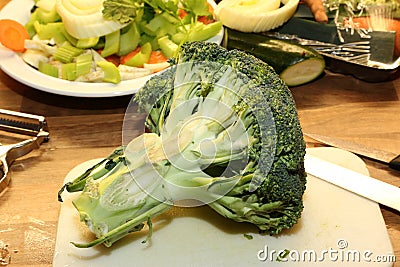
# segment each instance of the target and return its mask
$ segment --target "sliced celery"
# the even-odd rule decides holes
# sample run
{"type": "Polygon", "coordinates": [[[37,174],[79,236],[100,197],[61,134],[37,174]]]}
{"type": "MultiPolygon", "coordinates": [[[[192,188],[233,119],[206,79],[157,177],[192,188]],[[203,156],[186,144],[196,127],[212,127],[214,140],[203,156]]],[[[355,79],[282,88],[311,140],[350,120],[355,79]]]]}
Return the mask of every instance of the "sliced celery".
{"type": "Polygon", "coordinates": [[[43,73],[50,76],[57,78],[59,77],[59,72],[57,67],[46,62],[40,60],[38,70],[43,73]]]}
{"type": "Polygon", "coordinates": [[[144,44],[153,42],[153,40],[157,37],[145,34],[142,34],[141,37],[139,44],[139,46],[143,46],[144,44]]]}
{"type": "Polygon", "coordinates": [[[55,40],[56,45],[61,46],[67,41],[67,39],[63,32],[63,28],[59,31],[54,33],[53,38],[54,42],[55,40]]]}
{"type": "Polygon", "coordinates": [[[55,6],[52,10],[48,11],[42,8],[37,8],[37,13],[38,11],[37,17],[38,15],[37,19],[42,23],[46,23],[55,22],[61,21],[61,18],[57,12],[55,6]]]}
{"type": "Polygon", "coordinates": [[[140,33],[138,27],[136,23],[132,23],[127,27],[129,27],[128,31],[120,35],[120,45],[118,55],[125,55],[134,50],[135,50],[138,45],[140,41],[140,33]]]}
{"type": "Polygon", "coordinates": [[[120,36],[120,30],[118,30],[106,35],[105,36],[105,44],[104,48],[101,53],[102,58],[103,57],[106,57],[117,53],[119,52],[120,36]]]}
{"type": "Polygon", "coordinates": [[[180,22],[177,17],[172,16],[172,15],[167,12],[164,12],[159,15],[161,16],[167,21],[170,23],[175,24],[179,24],[180,22]]]}
{"type": "Polygon", "coordinates": [[[75,57],[81,54],[83,50],[70,45],[65,45],[60,47],[56,50],[56,51],[54,55],[54,59],[59,61],[63,63],[69,63],[73,61],[75,57]]]}
{"type": "Polygon", "coordinates": [[[152,47],[150,43],[146,43],[142,46],[141,47],[140,52],[138,53],[126,62],[125,65],[131,66],[134,67],[143,67],[143,64],[148,62],[150,55],[152,51],[152,47]]]}
{"type": "Polygon", "coordinates": [[[86,54],[82,54],[76,57],[76,76],[78,77],[82,75],[84,75],[90,72],[91,67],[93,58],[91,53],[84,53],[86,54]]]}
{"type": "Polygon", "coordinates": [[[141,28],[144,33],[151,36],[160,36],[160,32],[171,34],[175,33],[178,26],[178,20],[170,15],[166,12],[157,15],[148,23],[143,22],[141,25],[141,28]]]}
{"type": "Polygon", "coordinates": [[[197,22],[192,28],[189,33],[189,35],[187,41],[191,42],[194,41],[203,41],[208,39],[218,34],[222,28],[222,24],[219,20],[209,24],[204,24],[200,22],[197,22]]]}
{"type": "MultiPolygon", "coordinates": [[[[47,40],[51,39],[55,36],[60,34],[64,26],[62,22],[53,22],[45,24],[38,22],[40,21],[35,21],[33,25],[37,33],[39,38],[43,40],[47,40]]],[[[65,36],[64,39],[65,41],[65,36]]]]}
{"type": "Polygon", "coordinates": [[[37,10],[36,10],[32,13],[31,14],[29,20],[25,25],[25,27],[27,30],[31,38],[36,34],[36,30],[34,26],[35,21],[37,21],[37,10]]]}
{"type": "Polygon", "coordinates": [[[167,58],[171,58],[174,57],[178,50],[179,46],[167,37],[169,36],[165,36],[158,39],[158,43],[161,50],[167,58]]]}
{"type": "Polygon", "coordinates": [[[62,72],[62,78],[66,80],[72,81],[76,79],[77,75],[76,74],[76,64],[74,63],[65,63],[67,64],[62,64],[61,70],[62,72]]]}
{"type": "Polygon", "coordinates": [[[90,37],[92,38],[78,39],[76,45],[76,47],[84,49],[89,48],[96,46],[99,41],[100,38],[98,37],[90,37]]]}
{"type": "Polygon", "coordinates": [[[108,61],[98,61],[97,64],[103,71],[104,73],[103,81],[117,84],[118,83],[121,81],[120,73],[117,67],[112,63],[108,61]]]}
{"type": "Polygon", "coordinates": [[[171,39],[174,43],[179,44],[180,44],[186,41],[188,37],[188,33],[178,32],[174,34],[171,37],[171,39]]]}
{"type": "Polygon", "coordinates": [[[66,40],[74,46],[76,46],[76,42],[77,44],[78,39],[70,35],[65,28],[64,26],[62,29],[62,34],[65,36],[66,40]]]}

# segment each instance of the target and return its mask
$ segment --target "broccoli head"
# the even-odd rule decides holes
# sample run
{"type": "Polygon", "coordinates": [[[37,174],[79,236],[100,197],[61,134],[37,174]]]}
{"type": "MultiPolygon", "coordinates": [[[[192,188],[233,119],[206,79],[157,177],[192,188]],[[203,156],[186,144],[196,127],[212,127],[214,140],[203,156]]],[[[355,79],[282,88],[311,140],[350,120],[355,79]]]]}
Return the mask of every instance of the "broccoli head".
{"type": "Polygon", "coordinates": [[[303,209],[302,197],[306,187],[306,174],[304,168],[305,145],[294,101],[288,88],[270,66],[255,57],[236,50],[229,51],[213,43],[193,42],[182,45],[178,54],[171,62],[171,67],[162,73],[151,78],[134,97],[131,107],[136,106],[147,115],[145,123],[146,132],[134,139],[128,134],[130,113],[128,108],[124,124],[123,155],[114,152],[108,159],[92,168],[64,187],[69,191],[83,190],[82,194],[73,202],[82,218],[99,239],[87,244],[74,244],[82,248],[103,243],[109,245],[131,232],[140,231],[146,221],[151,227],[151,218],[178,204],[180,200],[195,199],[209,206],[224,217],[237,221],[254,224],[262,231],[274,235],[293,226],[298,220],[303,209]],[[106,162],[116,162],[119,164],[110,164],[106,167],[106,162]]]}

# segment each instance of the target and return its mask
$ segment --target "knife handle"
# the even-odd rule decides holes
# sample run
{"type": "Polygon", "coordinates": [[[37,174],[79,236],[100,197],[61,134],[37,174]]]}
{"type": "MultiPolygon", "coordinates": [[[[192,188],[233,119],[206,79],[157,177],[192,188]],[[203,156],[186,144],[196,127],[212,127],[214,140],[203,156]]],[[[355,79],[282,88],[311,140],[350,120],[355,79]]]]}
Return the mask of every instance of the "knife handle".
{"type": "Polygon", "coordinates": [[[389,162],[389,167],[396,170],[400,170],[400,155],[399,155],[389,162]]]}

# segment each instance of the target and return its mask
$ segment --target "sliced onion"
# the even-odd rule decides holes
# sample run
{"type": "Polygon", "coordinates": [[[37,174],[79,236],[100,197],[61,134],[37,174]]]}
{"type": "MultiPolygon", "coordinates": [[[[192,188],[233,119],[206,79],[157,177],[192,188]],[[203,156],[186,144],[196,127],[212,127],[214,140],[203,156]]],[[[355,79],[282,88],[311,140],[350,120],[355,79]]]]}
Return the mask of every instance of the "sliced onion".
{"type": "Polygon", "coordinates": [[[104,0],[57,0],[56,7],[58,13],[61,17],[67,32],[72,36],[79,39],[83,39],[93,37],[98,37],[103,36],[120,29],[126,25],[116,21],[108,20],[104,20],[102,12],[104,0]]]}
{"type": "MultiPolygon", "coordinates": [[[[272,10],[263,9],[263,1],[255,2],[254,5],[249,5],[249,7],[242,5],[238,9],[237,3],[246,1],[230,0],[222,0],[217,6],[215,10],[215,17],[219,20],[226,26],[230,28],[244,32],[261,32],[270,30],[280,26],[292,17],[296,10],[299,2],[299,0],[283,0],[280,2],[284,5],[279,8],[272,10]]],[[[268,2],[268,0],[264,1],[268,2]]]]}

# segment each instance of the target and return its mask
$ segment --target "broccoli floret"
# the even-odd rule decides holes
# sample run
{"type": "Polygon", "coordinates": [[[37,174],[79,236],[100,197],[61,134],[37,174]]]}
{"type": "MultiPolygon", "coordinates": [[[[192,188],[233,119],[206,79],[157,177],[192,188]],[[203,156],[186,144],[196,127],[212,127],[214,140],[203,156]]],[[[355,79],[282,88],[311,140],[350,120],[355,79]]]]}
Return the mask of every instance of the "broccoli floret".
{"type": "MultiPolygon", "coordinates": [[[[257,209],[247,213],[244,217],[239,215],[241,210],[235,211],[228,203],[221,212],[221,207],[215,207],[222,203],[223,198],[209,205],[225,216],[235,220],[253,222],[255,216],[260,216],[261,223],[256,223],[260,229],[265,230],[272,234],[277,234],[283,229],[291,227],[300,216],[303,207],[302,196],[305,190],[306,178],[304,167],[305,144],[297,114],[296,106],[289,90],[282,80],[276,74],[270,66],[255,57],[238,50],[227,51],[223,48],[215,44],[205,46],[201,43],[194,43],[182,46],[178,62],[193,61],[211,61],[229,65],[249,77],[261,92],[257,92],[249,100],[255,103],[250,105],[267,105],[266,100],[273,114],[276,130],[276,151],[273,164],[266,177],[256,191],[250,194],[245,191],[235,197],[243,199],[257,199],[256,203],[260,204],[277,203],[276,207],[266,210],[260,209],[258,214],[257,209]]],[[[255,155],[260,155],[258,150],[255,155]]]]}
{"type": "Polygon", "coordinates": [[[223,216],[236,221],[252,223],[262,231],[271,234],[278,234],[284,229],[292,227],[298,220],[303,209],[302,197],[306,187],[306,174],[304,168],[305,146],[295,104],[288,88],[271,67],[254,57],[236,50],[229,51],[213,43],[195,42],[182,45],[179,55],[172,61],[172,67],[159,75],[152,77],[133,99],[139,108],[148,114],[145,124],[147,131],[124,146],[123,160],[107,169],[106,174],[99,178],[97,174],[104,172],[104,166],[99,164],[65,187],[69,192],[77,188],[74,183],[85,184],[82,194],[73,203],[80,213],[82,218],[99,239],[87,244],[75,244],[81,248],[103,243],[108,246],[133,231],[140,231],[146,221],[151,227],[151,218],[169,209],[177,201],[184,199],[194,199],[202,201],[223,216]]]}

